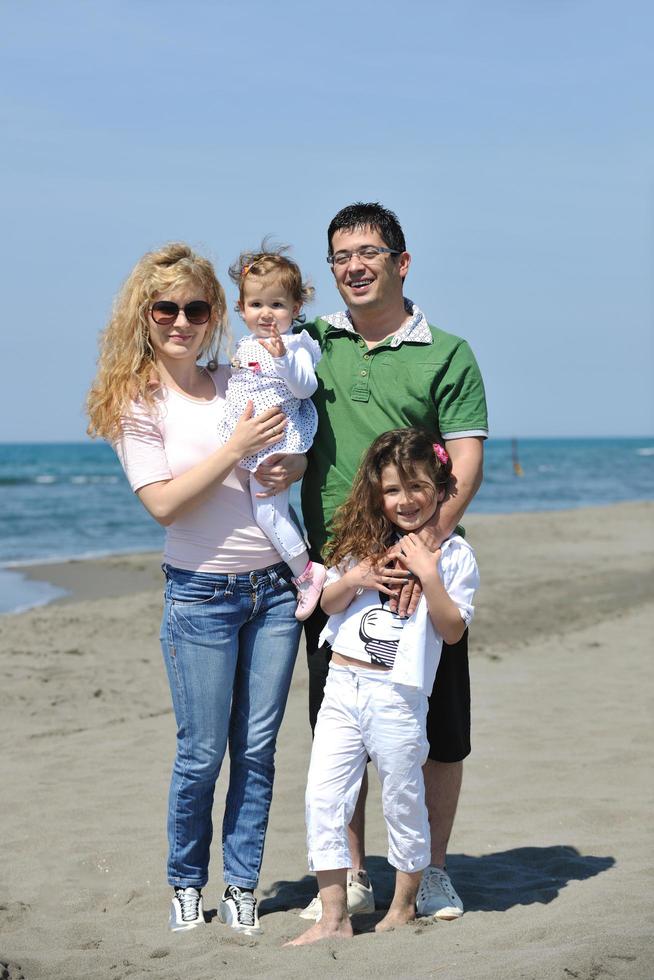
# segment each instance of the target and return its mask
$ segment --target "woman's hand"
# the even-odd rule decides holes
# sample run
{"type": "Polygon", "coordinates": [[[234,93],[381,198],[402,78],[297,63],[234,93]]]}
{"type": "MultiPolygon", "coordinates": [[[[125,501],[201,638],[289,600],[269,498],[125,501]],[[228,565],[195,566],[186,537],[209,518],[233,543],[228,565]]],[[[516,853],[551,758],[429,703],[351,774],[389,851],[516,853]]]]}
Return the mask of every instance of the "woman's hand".
{"type": "Polygon", "coordinates": [[[399,552],[399,558],[409,571],[424,583],[438,576],[437,563],[441,553],[441,548],[433,551],[426,546],[415,533],[407,533],[398,541],[396,546],[399,552]]]}
{"type": "Polygon", "coordinates": [[[254,475],[256,479],[262,486],[266,487],[268,492],[255,494],[259,498],[263,498],[273,496],[281,491],[285,490],[293,483],[301,479],[307,467],[307,460],[304,454],[284,454],[266,460],[260,464],[254,475]]]}
{"type": "Polygon", "coordinates": [[[246,408],[226,445],[235,451],[239,459],[252,455],[280,441],[287,424],[286,416],[281,412],[280,407],[272,407],[254,417],[254,409],[252,401],[248,401],[246,408]]]}

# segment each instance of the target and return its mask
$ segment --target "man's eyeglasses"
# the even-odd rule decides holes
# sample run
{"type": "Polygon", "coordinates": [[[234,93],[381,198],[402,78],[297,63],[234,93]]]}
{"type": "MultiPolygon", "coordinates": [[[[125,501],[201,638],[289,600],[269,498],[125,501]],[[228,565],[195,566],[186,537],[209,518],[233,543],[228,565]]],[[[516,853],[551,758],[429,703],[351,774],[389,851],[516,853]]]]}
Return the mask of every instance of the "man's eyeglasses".
{"type": "Polygon", "coordinates": [[[342,250],[327,256],[327,262],[332,266],[344,266],[348,264],[355,255],[363,261],[373,261],[381,254],[399,255],[402,252],[385,247],[370,245],[366,245],[357,249],[351,250],[342,250]]]}
{"type": "Polygon", "coordinates": [[[188,323],[195,325],[203,325],[209,321],[211,314],[211,306],[207,301],[197,300],[187,303],[183,308],[173,301],[159,301],[154,303],[150,309],[151,317],[157,325],[168,326],[173,325],[182,309],[188,323]]]}

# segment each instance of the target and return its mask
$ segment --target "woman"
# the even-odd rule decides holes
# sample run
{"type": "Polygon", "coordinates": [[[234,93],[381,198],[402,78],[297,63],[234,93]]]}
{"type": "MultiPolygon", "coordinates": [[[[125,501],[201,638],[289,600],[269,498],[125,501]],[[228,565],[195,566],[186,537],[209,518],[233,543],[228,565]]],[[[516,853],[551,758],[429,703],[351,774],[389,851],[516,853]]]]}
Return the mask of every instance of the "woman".
{"type": "MultiPolygon", "coordinates": [[[[126,281],[102,338],[98,373],[89,396],[90,433],[112,441],[132,487],[149,513],[167,529],[163,568],[167,579],[161,639],[177,723],[177,749],[170,789],[168,819],[168,881],[174,887],[169,924],[175,932],[204,924],[201,888],[207,883],[214,789],[228,742],[230,754],[230,777],[223,820],[224,892],[219,908],[221,921],[246,934],[260,933],[254,890],[258,882],[273,784],[276,736],[283,716],[299,639],[300,624],[294,617],[296,602],[290,571],[254,521],[246,472],[236,468],[239,460],[279,441],[286,424],[280,409],[272,407],[255,418],[250,404],[224,445],[218,435],[230,369],[214,361],[227,332],[225,295],[209,262],[177,242],[142,257],[126,281]]],[[[279,468],[261,477],[273,490],[283,479],[279,468]]]]}

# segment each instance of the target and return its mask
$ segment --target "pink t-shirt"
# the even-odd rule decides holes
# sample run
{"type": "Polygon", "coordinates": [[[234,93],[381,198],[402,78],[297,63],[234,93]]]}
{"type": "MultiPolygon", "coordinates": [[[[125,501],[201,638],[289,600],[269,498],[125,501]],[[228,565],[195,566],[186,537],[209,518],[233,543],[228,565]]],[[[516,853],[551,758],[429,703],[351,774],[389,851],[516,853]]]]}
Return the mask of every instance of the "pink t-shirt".
{"type": "MultiPolygon", "coordinates": [[[[222,445],[217,431],[225,409],[225,394],[230,372],[230,367],[221,365],[211,375],[217,395],[212,401],[198,401],[171,389],[163,389],[157,400],[157,411],[153,417],[144,406],[133,402],[131,415],[123,419],[123,435],[114,447],[134,492],[153,483],[177,477],[204,460],[222,445]]],[[[282,560],[267,537],[254,521],[247,472],[237,467],[205,499],[167,527],[164,561],[173,567],[215,573],[242,573],[264,568],[282,560]]]]}

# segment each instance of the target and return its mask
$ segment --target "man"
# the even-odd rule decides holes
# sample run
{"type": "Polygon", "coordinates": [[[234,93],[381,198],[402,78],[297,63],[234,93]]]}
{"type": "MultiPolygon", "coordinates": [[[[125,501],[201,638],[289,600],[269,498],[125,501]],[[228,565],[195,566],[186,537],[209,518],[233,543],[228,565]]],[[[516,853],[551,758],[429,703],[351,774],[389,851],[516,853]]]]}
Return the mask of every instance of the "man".
{"type": "MultiPolygon", "coordinates": [[[[318,431],[309,455],[302,491],[303,513],[313,557],[319,561],[334,511],[346,497],[364,451],[382,431],[405,426],[423,426],[437,433],[453,460],[452,490],[440,509],[438,521],[420,531],[424,541],[435,550],[455,527],[482,482],[483,442],[488,433],[483,381],[468,343],[429,325],[421,311],[402,294],[411,259],[396,215],[380,205],[356,203],[337,213],[328,229],[329,263],[347,311],[322,318],[304,327],[321,345],[322,357],[316,369],[320,386],[313,399],[319,415],[318,431]]],[[[459,917],[464,909],[445,869],[445,854],[455,815],[462,778],[462,760],[470,751],[469,681],[466,634],[457,646],[444,646],[427,719],[430,753],[424,771],[432,844],[431,866],[424,872],[418,898],[418,914],[447,920],[459,917]]],[[[348,911],[374,911],[372,891],[365,872],[364,812],[367,784],[365,780],[349,831],[353,867],[348,877],[348,911]]],[[[313,729],[322,698],[331,651],[317,642],[326,618],[319,608],[305,625],[310,682],[310,720],[313,729]]],[[[308,919],[320,916],[321,908],[319,896],[301,914],[308,919]]],[[[406,614],[408,596],[401,596],[399,614],[406,614]]]]}

